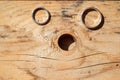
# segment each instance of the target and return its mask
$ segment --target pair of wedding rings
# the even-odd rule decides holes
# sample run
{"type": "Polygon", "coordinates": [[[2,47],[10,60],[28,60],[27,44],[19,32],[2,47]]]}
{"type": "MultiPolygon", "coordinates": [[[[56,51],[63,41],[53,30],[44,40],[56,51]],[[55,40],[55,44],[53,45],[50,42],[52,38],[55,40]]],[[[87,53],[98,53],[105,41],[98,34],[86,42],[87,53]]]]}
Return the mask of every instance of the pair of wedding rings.
{"type": "MultiPolygon", "coordinates": [[[[102,14],[97,8],[93,7],[89,7],[87,8],[82,12],[81,16],[81,20],[84,25],[89,29],[93,30],[99,28],[99,27],[101,24],[103,20],[103,15],[102,14]],[[88,12],[91,12],[89,11],[94,11],[98,13],[99,18],[98,19],[98,23],[92,27],[90,27],[90,26],[86,24],[85,19],[86,16],[88,12]]],[[[37,7],[39,8],[35,8],[32,13],[32,17],[35,23],[39,25],[44,25],[48,23],[50,21],[51,15],[49,11],[43,7],[37,7]],[[35,14],[39,11],[41,10],[44,10],[46,12],[47,16],[44,21],[38,22],[35,18],[35,14]]]]}

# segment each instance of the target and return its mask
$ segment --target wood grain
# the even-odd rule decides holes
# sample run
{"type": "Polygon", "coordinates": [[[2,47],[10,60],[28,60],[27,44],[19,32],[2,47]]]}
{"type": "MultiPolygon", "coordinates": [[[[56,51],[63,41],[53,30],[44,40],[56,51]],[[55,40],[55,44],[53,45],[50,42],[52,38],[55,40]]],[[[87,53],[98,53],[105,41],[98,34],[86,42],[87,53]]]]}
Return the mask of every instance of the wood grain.
{"type": "Polygon", "coordinates": [[[0,80],[120,80],[120,1],[0,1],[0,80]],[[104,23],[102,27],[98,30],[90,30],[86,28],[83,24],[81,20],[81,14],[84,9],[91,6],[95,7],[100,10],[104,17],[104,23]],[[45,25],[37,25],[32,19],[32,12],[35,8],[41,6],[45,7],[49,11],[51,15],[51,19],[49,23],[45,25]],[[72,49],[67,51],[63,50],[59,47],[58,42],[59,37],[64,34],[71,34],[75,39],[75,47],[72,49]]]}

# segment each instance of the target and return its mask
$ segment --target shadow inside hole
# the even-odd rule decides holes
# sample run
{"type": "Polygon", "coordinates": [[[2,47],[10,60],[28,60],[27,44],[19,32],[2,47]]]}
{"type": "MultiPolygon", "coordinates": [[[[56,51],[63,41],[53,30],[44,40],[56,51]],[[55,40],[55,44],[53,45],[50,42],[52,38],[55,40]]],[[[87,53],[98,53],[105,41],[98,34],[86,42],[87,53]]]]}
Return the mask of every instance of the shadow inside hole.
{"type": "Polygon", "coordinates": [[[104,17],[100,11],[95,8],[89,8],[85,10],[82,15],[82,20],[85,25],[85,18],[88,13],[92,11],[94,11],[99,12],[99,13],[101,16],[101,23],[100,21],[99,25],[96,26],[91,28],[91,27],[86,26],[88,29],[93,30],[97,30],[103,27],[104,23],[104,17]]]}
{"type": "Polygon", "coordinates": [[[48,23],[51,19],[51,15],[49,11],[46,9],[42,7],[37,7],[39,8],[34,9],[32,13],[32,18],[36,24],[40,25],[44,25],[48,23]],[[38,11],[41,11],[42,10],[46,11],[48,16],[47,17],[45,21],[44,22],[40,22],[40,21],[35,19],[35,16],[38,11]]]}
{"type": "Polygon", "coordinates": [[[58,40],[58,44],[61,49],[68,51],[70,46],[74,43],[75,43],[75,40],[73,36],[69,34],[63,34],[63,36],[62,34],[58,40]]]}

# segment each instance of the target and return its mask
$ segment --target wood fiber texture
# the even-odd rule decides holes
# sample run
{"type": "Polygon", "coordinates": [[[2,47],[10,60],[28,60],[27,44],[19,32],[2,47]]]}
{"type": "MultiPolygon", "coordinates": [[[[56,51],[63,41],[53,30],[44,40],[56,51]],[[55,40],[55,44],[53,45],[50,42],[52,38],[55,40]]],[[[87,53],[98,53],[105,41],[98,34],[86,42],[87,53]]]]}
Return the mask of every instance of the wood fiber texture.
{"type": "Polygon", "coordinates": [[[0,1],[0,80],[120,80],[120,1],[0,1]],[[100,29],[96,30],[90,30],[82,23],[81,19],[81,15],[82,11],[91,6],[96,8],[100,10],[104,17],[104,24],[100,29]],[[45,25],[39,25],[35,23],[32,19],[32,12],[35,8],[40,6],[44,7],[51,13],[51,18],[49,22],[45,25]],[[64,34],[71,34],[75,39],[75,43],[76,43],[74,48],[68,51],[62,50],[58,44],[59,37],[64,34]]]}

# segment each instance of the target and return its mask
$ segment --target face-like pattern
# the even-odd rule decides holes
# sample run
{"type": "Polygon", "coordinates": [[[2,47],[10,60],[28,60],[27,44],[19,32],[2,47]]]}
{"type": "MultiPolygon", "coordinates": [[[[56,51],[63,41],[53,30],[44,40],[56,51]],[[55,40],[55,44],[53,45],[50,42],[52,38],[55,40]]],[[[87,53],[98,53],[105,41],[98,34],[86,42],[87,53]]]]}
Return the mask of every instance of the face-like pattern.
{"type": "MultiPolygon", "coordinates": [[[[7,80],[5,79],[19,80],[23,79],[24,80],[62,80],[94,80],[90,77],[94,77],[94,79],[103,80],[104,78],[110,80],[111,76],[107,77],[108,73],[107,72],[113,70],[110,74],[112,75],[112,73],[119,74],[120,72],[119,68],[120,58],[120,39],[119,35],[120,31],[119,21],[120,23],[119,15],[120,17],[118,6],[120,3],[114,2],[100,2],[92,1],[94,2],[84,1],[46,1],[42,1],[16,2],[14,1],[9,3],[5,2],[0,2],[1,6],[0,11],[0,19],[1,17],[0,24],[0,79],[7,80]],[[32,12],[35,8],[42,6],[50,12],[51,17],[48,23],[41,25],[36,24],[32,19],[32,12]],[[99,21],[96,17],[98,15],[95,10],[90,12],[92,13],[87,13],[85,19],[85,24],[83,23],[81,18],[83,11],[87,8],[93,6],[99,10],[102,13],[104,20],[102,18],[102,25],[97,29],[90,29],[97,25],[99,21]],[[118,69],[118,72],[114,71],[114,70],[118,69]],[[90,28],[85,27],[89,25],[90,28]],[[105,76],[103,77],[100,76],[105,76]]],[[[39,21],[46,18],[39,17],[45,14],[43,13],[34,16],[37,16],[36,20],[40,19],[39,21]]],[[[120,78],[117,74],[115,80],[119,80],[120,78]]]]}

